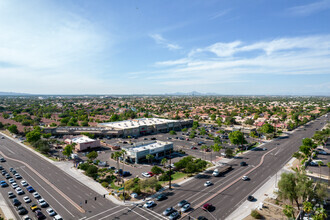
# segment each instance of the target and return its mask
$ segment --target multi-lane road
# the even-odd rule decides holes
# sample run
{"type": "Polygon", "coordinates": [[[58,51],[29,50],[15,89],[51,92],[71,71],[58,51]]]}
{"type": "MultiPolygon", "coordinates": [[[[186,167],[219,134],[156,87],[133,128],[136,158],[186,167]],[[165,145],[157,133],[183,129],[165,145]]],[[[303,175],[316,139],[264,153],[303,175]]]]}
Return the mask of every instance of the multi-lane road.
{"type": "MultiPolygon", "coordinates": [[[[195,178],[179,186],[174,187],[171,191],[167,190],[168,195],[168,199],[161,202],[157,202],[156,206],[147,210],[138,206],[120,206],[113,203],[66,173],[53,164],[35,154],[8,138],[0,139],[0,151],[7,160],[2,166],[7,170],[13,166],[41,195],[64,219],[96,220],[107,219],[168,219],[160,215],[164,210],[171,206],[178,208],[176,204],[180,201],[184,199],[191,203],[193,208],[184,218],[187,219],[190,217],[196,218],[202,215],[210,219],[224,219],[240,205],[245,200],[247,196],[253,194],[259,187],[284,166],[291,157],[293,152],[297,151],[303,138],[312,136],[316,130],[321,128],[326,120],[324,116],[319,119],[302,128],[298,129],[284,139],[278,139],[264,145],[268,149],[265,151],[252,151],[245,154],[241,157],[235,159],[230,163],[234,169],[221,177],[213,177],[210,173],[206,173],[195,178]],[[212,212],[204,212],[200,207],[204,202],[212,203],[216,209],[212,212]],[[208,180],[212,181],[214,185],[207,187],[204,186],[204,182],[208,180]],[[250,181],[242,181],[241,176],[248,174],[250,181]],[[240,166],[240,161],[245,161],[249,166],[240,166]]],[[[20,217],[12,206],[7,194],[8,191],[13,191],[10,186],[7,188],[1,188],[0,191],[6,199],[8,204],[12,209],[17,218],[20,219],[20,217]]],[[[25,189],[25,193],[32,199],[32,197],[25,189]]],[[[33,213],[29,210],[29,216],[32,217],[33,213]]],[[[22,195],[17,197],[22,201],[22,195]]],[[[47,215],[43,209],[43,213],[47,215]]]]}

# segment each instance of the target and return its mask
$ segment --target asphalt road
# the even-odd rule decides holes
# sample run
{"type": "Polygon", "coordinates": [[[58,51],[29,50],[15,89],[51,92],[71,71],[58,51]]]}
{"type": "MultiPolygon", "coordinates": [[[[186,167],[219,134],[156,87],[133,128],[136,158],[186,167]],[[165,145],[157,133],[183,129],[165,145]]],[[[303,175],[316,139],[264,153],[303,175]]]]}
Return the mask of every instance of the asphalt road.
{"type": "MultiPolygon", "coordinates": [[[[316,129],[322,127],[321,121],[326,121],[325,116],[306,126],[298,129],[288,136],[290,138],[278,139],[264,145],[268,149],[265,151],[252,151],[247,153],[241,158],[234,159],[231,163],[234,169],[222,177],[213,177],[210,173],[206,173],[200,177],[186,183],[179,187],[174,187],[173,191],[168,190],[169,196],[167,200],[158,203],[152,210],[158,213],[162,213],[166,208],[172,206],[178,208],[177,203],[184,199],[192,204],[193,209],[188,212],[189,216],[196,218],[202,215],[210,219],[224,219],[238,207],[242,202],[246,200],[247,196],[252,194],[266,182],[270,178],[274,175],[292,158],[292,154],[297,151],[303,138],[308,137],[312,137],[316,129]],[[201,205],[207,202],[210,203],[216,208],[212,212],[208,213],[201,209],[201,205]],[[241,181],[241,177],[249,172],[250,181],[241,181]],[[206,187],[203,184],[208,180],[214,183],[212,186],[206,187]],[[264,158],[263,162],[258,168],[257,166],[265,153],[269,153],[264,158]],[[242,167],[239,165],[241,161],[245,161],[249,165],[242,167]]],[[[258,203],[258,197],[252,202],[258,203]]],[[[184,219],[188,219],[187,215],[184,219]]]]}

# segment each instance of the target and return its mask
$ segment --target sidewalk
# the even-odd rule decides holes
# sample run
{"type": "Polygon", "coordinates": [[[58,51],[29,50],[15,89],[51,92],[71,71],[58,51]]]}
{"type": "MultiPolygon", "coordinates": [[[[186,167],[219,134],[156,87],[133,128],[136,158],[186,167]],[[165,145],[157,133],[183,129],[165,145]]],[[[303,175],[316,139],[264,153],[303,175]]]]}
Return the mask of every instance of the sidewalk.
{"type": "Polygon", "coordinates": [[[259,205],[260,203],[264,203],[265,198],[275,198],[277,197],[274,191],[276,188],[278,182],[282,173],[288,172],[292,172],[289,167],[293,162],[296,158],[292,158],[277,174],[269,178],[264,182],[262,183],[260,188],[252,194],[256,199],[258,201],[254,202],[247,201],[245,197],[244,200],[245,200],[240,206],[236,207],[236,210],[229,215],[226,219],[226,220],[230,220],[243,219],[249,215],[250,215],[251,211],[251,210],[256,209],[259,205]]]}
{"type": "Polygon", "coordinates": [[[11,219],[16,219],[16,218],[13,213],[9,206],[8,205],[5,201],[5,200],[1,193],[0,194],[0,207],[4,215],[3,217],[8,220],[11,219]]]}

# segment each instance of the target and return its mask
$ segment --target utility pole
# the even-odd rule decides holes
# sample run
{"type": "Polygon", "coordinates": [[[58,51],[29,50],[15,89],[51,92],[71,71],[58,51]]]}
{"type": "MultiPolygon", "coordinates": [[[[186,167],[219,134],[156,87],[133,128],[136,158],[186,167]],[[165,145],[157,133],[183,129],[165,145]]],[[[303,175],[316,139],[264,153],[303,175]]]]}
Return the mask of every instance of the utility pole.
{"type": "Polygon", "coordinates": [[[172,175],[171,171],[172,171],[171,167],[172,169],[171,164],[171,156],[172,150],[170,150],[170,172],[169,185],[169,189],[172,189],[171,184],[171,173],[172,175]]]}

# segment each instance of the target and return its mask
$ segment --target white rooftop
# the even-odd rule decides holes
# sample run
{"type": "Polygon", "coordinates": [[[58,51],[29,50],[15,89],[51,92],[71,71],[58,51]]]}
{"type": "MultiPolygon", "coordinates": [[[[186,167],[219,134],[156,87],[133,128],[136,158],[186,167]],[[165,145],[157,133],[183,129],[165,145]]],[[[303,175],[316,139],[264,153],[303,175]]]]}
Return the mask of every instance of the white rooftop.
{"type": "Polygon", "coordinates": [[[90,138],[86,136],[78,136],[80,137],[76,137],[72,139],[72,142],[75,143],[79,144],[84,143],[95,141],[95,140],[90,138]]]}
{"type": "Polygon", "coordinates": [[[130,148],[126,148],[127,151],[136,152],[140,152],[146,150],[152,150],[163,147],[164,145],[172,143],[170,142],[165,142],[157,141],[157,142],[145,144],[143,144],[133,147],[130,148]]]}
{"type": "Polygon", "coordinates": [[[120,129],[137,128],[141,126],[149,126],[153,125],[164,124],[172,122],[176,122],[177,120],[164,119],[158,118],[138,118],[140,119],[136,119],[121,121],[117,122],[101,123],[101,125],[108,127],[110,127],[120,129]]]}

